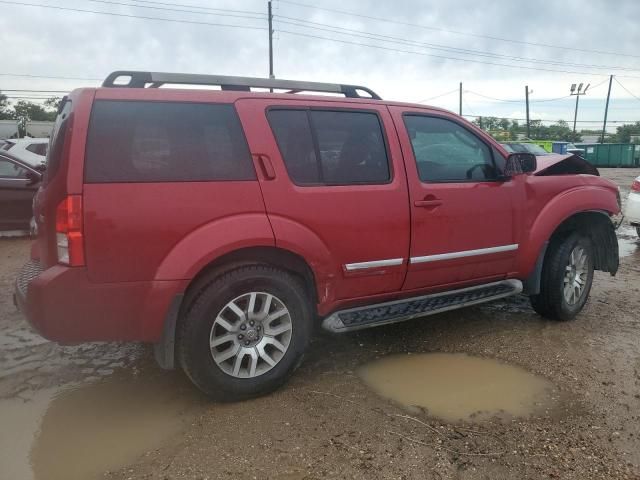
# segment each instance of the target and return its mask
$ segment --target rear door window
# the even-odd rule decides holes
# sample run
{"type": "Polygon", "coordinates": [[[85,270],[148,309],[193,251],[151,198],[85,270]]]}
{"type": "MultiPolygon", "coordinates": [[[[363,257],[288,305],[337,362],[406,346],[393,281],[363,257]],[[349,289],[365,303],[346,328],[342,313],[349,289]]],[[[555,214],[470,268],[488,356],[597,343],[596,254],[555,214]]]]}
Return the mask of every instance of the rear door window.
{"type": "Polygon", "coordinates": [[[46,156],[47,148],[47,144],[45,143],[35,143],[33,144],[29,144],[26,148],[26,150],[35,154],[42,156],[46,156]]]}
{"type": "Polygon", "coordinates": [[[291,179],[298,185],[332,185],[377,184],[390,182],[390,170],[385,142],[381,124],[377,114],[372,112],[348,111],[272,109],[268,113],[268,118],[291,179]]]}
{"type": "Polygon", "coordinates": [[[166,102],[117,101],[101,100],[95,102],[91,116],[85,166],[85,182],[90,183],[131,182],[160,182],[238,180],[252,180],[256,178],[255,172],[244,134],[237,113],[232,105],[166,102]]]}
{"type": "Polygon", "coordinates": [[[4,159],[0,159],[0,178],[19,179],[23,179],[27,177],[27,170],[19,165],[13,162],[4,159]]]}

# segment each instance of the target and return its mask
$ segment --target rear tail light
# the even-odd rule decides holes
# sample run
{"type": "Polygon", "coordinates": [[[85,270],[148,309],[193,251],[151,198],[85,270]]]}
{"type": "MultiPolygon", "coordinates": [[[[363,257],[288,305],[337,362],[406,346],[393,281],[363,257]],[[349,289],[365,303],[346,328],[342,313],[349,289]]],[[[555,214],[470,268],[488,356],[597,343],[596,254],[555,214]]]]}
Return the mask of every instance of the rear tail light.
{"type": "Polygon", "coordinates": [[[58,263],[65,264],[71,266],[81,266],[85,265],[83,233],[82,195],[68,195],[58,206],[56,212],[56,235],[57,253],[58,263]]]}
{"type": "Polygon", "coordinates": [[[636,192],[640,193],[640,180],[636,180],[632,183],[631,190],[634,192],[636,192]]]}

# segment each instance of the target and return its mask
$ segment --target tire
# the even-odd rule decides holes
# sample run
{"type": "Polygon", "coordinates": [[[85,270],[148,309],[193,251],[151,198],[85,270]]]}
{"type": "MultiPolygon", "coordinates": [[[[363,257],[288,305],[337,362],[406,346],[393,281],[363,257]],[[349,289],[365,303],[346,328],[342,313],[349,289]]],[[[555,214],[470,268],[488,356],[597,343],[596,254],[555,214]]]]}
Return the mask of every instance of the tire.
{"type": "Polygon", "coordinates": [[[178,354],[182,368],[194,384],[207,395],[217,401],[238,401],[270,393],[282,385],[300,364],[313,331],[313,318],[310,300],[301,281],[287,272],[265,265],[251,265],[237,268],[220,275],[204,286],[187,307],[180,324],[178,339],[178,354]],[[235,352],[230,358],[223,358],[235,352]]]}
{"type": "Polygon", "coordinates": [[[588,298],[593,280],[594,264],[593,246],[589,238],[574,232],[566,237],[555,240],[549,247],[543,265],[541,280],[540,293],[530,297],[532,307],[537,313],[546,318],[561,321],[571,320],[582,310],[588,298]],[[583,266],[577,269],[584,272],[576,277],[582,280],[582,287],[578,295],[578,290],[568,287],[565,293],[565,279],[570,283],[575,275],[575,270],[569,271],[572,261],[572,253],[574,257],[573,261],[579,263],[580,251],[584,252],[585,258],[583,266]]]}
{"type": "Polygon", "coordinates": [[[640,236],[640,226],[636,227],[636,231],[639,238],[640,236]]]}

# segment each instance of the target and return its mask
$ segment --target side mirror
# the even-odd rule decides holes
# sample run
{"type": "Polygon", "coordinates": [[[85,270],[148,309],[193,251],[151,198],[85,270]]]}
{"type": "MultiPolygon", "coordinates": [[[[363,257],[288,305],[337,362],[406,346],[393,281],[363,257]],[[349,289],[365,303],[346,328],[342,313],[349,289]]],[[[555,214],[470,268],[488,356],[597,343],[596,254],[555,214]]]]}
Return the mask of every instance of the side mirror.
{"type": "Polygon", "coordinates": [[[534,172],[537,168],[537,159],[535,155],[530,153],[512,153],[507,158],[504,170],[504,177],[511,177],[532,172],[534,172]]]}

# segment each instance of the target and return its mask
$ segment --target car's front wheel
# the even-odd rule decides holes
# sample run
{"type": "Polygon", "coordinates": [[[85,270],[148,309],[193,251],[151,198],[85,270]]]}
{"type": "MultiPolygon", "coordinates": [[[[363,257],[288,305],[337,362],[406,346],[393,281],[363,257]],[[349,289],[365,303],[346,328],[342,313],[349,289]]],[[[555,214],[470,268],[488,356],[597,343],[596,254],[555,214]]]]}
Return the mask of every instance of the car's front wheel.
{"type": "Polygon", "coordinates": [[[284,271],[265,265],[254,265],[237,268],[215,279],[201,290],[187,309],[187,313],[181,320],[181,329],[179,337],[179,350],[182,367],[193,382],[205,393],[216,400],[225,401],[241,400],[271,392],[284,383],[301,361],[312,332],[312,314],[307,293],[299,279],[284,271]]]}
{"type": "Polygon", "coordinates": [[[589,238],[578,233],[574,233],[566,237],[555,240],[549,246],[543,266],[541,281],[540,293],[530,297],[532,306],[536,312],[545,317],[556,320],[569,320],[574,318],[583,308],[588,298],[592,284],[594,268],[593,246],[589,238]]]}

